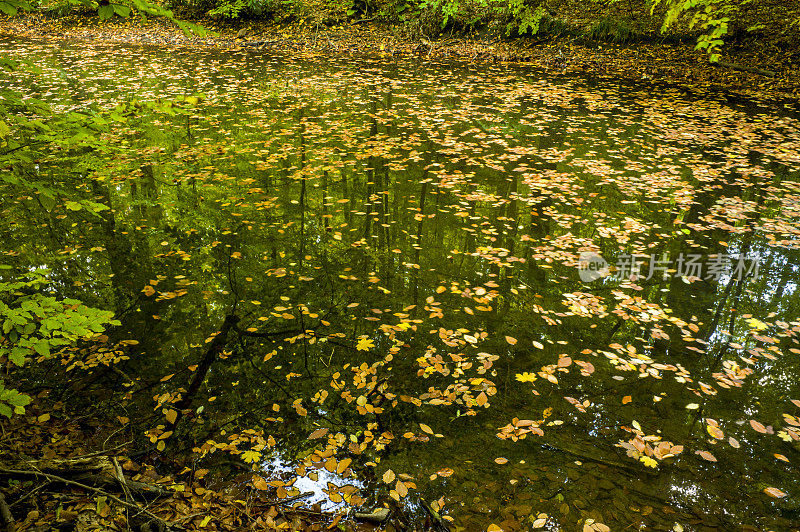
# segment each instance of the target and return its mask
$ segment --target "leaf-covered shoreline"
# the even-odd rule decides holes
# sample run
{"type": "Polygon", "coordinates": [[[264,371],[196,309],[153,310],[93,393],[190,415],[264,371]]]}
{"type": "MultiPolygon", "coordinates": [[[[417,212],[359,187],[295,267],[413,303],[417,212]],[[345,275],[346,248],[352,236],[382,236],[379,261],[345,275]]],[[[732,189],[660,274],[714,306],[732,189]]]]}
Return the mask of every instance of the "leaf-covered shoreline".
{"type": "Polygon", "coordinates": [[[228,23],[207,19],[197,21],[213,33],[202,37],[185,34],[168,20],[114,19],[100,22],[91,14],[75,14],[62,17],[54,17],[38,13],[21,13],[13,18],[0,14],[0,34],[48,40],[89,41],[93,44],[114,43],[185,48],[244,49],[258,50],[264,53],[283,53],[305,57],[378,57],[386,59],[431,62],[453,61],[466,64],[507,63],[529,66],[551,75],[583,75],[632,81],[674,84],[698,91],[721,90],[749,98],[772,99],[796,98],[800,93],[800,67],[780,56],[775,45],[743,49],[727,58],[724,66],[710,64],[704,54],[694,51],[692,42],[649,41],[626,44],[587,41],[574,36],[506,38],[503,34],[469,34],[443,35],[437,38],[411,38],[398,34],[396,27],[376,22],[360,24],[345,23],[331,26],[306,23],[283,23],[256,21],[228,23]],[[774,76],[765,76],[757,72],[767,69],[775,69],[774,76]],[[734,70],[730,65],[748,70],[734,70]]]}

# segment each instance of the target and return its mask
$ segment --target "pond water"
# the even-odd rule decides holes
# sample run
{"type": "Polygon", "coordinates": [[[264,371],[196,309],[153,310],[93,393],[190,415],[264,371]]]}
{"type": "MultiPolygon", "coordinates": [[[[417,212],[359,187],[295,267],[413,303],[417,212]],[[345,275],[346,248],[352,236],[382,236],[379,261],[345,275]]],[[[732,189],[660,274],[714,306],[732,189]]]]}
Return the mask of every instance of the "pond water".
{"type": "MultiPolygon", "coordinates": [[[[334,503],[394,504],[421,527],[420,498],[453,520],[453,530],[583,529],[589,519],[615,530],[788,530],[800,523],[800,358],[797,280],[800,263],[800,119],[793,103],[747,101],[710,90],[627,84],[608,79],[550,76],[518,66],[280,56],[270,52],[57,43],[2,38],[0,54],[32,60],[42,71],[4,74],[1,82],[67,111],[94,112],[127,102],[99,148],[80,149],[79,142],[38,161],[27,175],[112,207],[96,215],[24,193],[2,181],[2,261],[23,268],[48,266],[55,292],[116,312],[123,325],[108,332],[115,340],[134,340],[119,368],[153,387],[130,401],[158,414],[185,389],[210,337],[230,313],[241,319],[194,401],[182,435],[209,463],[225,452],[279,472],[291,466],[306,483],[316,478],[334,503]]],[[[294,472],[268,488],[291,496],[294,472]]]]}

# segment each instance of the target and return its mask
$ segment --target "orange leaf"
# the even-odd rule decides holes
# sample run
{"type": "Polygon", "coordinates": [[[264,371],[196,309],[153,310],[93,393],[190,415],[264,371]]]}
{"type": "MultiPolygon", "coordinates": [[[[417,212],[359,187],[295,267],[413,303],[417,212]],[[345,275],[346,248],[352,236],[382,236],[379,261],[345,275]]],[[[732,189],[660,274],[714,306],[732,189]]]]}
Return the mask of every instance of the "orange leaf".
{"type": "Polygon", "coordinates": [[[629,394],[628,396],[624,396],[622,399],[622,404],[627,404],[631,402],[632,400],[632,398],[629,394]]]}
{"type": "Polygon", "coordinates": [[[513,337],[509,336],[505,336],[505,340],[511,345],[513,345],[517,344],[517,339],[513,337]]]}
{"type": "Polygon", "coordinates": [[[754,420],[750,420],[750,424],[753,429],[760,433],[764,434],[768,433],[766,427],[762,424],[754,420]]]}
{"type": "Polygon", "coordinates": [[[503,457],[499,457],[495,459],[494,462],[501,465],[508,463],[509,460],[507,458],[503,457]]]}
{"type": "Polygon", "coordinates": [[[775,498],[781,498],[786,497],[787,494],[781,490],[777,488],[773,487],[768,487],[763,490],[767,495],[768,495],[775,498]]]}
{"type": "Polygon", "coordinates": [[[339,475],[343,474],[352,462],[352,458],[345,458],[339,462],[336,471],[339,475]]]}
{"type": "Polygon", "coordinates": [[[707,461],[716,462],[717,460],[710,452],[704,451],[694,451],[700,456],[707,461]]]}
{"type": "Polygon", "coordinates": [[[309,435],[309,439],[318,439],[323,437],[328,433],[329,429],[327,428],[319,428],[314,431],[309,435]]]}
{"type": "Polygon", "coordinates": [[[484,406],[488,402],[488,398],[484,392],[482,392],[477,396],[476,401],[479,407],[480,406],[484,406]]]}

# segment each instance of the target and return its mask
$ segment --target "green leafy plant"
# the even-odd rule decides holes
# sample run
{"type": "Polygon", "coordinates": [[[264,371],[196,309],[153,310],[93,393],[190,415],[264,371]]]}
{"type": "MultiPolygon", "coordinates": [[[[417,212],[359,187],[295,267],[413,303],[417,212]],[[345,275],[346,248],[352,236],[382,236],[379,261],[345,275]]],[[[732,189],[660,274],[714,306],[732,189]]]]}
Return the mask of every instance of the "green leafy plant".
{"type": "Polygon", "coordinates": [[[705,50],[709,56],[711,63],[719,60],[721,48],[724,44],[724,39],[742,7],[748,4],[753,0],[744,0],[737,2],[730,0],[651,0],[651,14],[662,4],[666,9],[661,30],[663,34],[681,19],[687,16],[689,28],[700,28],[704,32],[697,38],[696,50],[705,50]]]}
{"type": "Polygon", "coordinates": [[[239,18],[247,16],[259,16],[270,11],[270,2],[263,0],[219,0],[214,8],[209,10],[208,14],[212,16],[221,16],[225,18],[239,18]]]}
{"type": "MultiPolygon", "coordinates": [[[[113,313],[89,307],[74,299],[58,299],[43,292],[48,282],[46,270],[35,270],[21,275],[14,275],[10,281],[0,281],[0,325],[2,332],[0,339],[0,361],[10,366],[23,367],[33,356],[39,361],[53,357],[58,350],[102,333],[107,325],[120,325],[113,317],[113,313]]],[[[14,389],[6,388],[4,383],[0,380],[0,414],[9,417],[14,413],[23,413],[31,398],[14,389]]],[[[12,268],[7,265],[0,265],[0,269],[8,273],[12,268]]]]}
{"type": "Polygon", "coordinates": [[[22,0],[0,0],[0,12],[10,16],[16,15],[19,10],[27,11],[31,10],[31,6],[29,3],[22,0]]]}

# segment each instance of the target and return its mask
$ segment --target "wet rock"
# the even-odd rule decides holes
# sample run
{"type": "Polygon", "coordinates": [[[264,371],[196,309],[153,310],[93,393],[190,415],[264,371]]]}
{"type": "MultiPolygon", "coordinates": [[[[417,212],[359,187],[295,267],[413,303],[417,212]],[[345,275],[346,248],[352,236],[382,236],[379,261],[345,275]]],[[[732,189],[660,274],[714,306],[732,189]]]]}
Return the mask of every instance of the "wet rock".
{"type": "Polygon", "coordinates": [[[390,512],[388,508],[378,508],[368,512],[356,512],[354,515],[355,519],[365,521],[376,523],[380,523],[384,521],[388,518],[390,512]]]}

